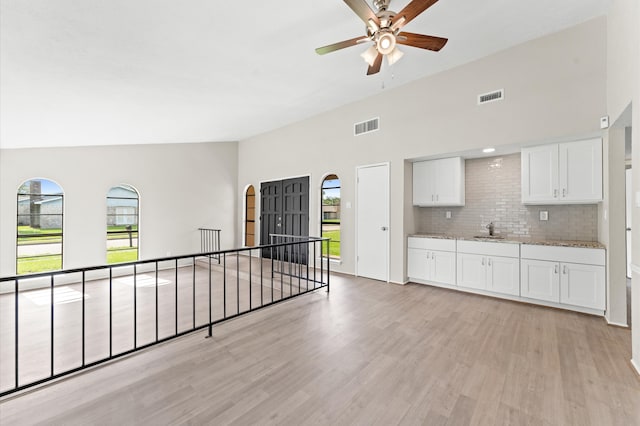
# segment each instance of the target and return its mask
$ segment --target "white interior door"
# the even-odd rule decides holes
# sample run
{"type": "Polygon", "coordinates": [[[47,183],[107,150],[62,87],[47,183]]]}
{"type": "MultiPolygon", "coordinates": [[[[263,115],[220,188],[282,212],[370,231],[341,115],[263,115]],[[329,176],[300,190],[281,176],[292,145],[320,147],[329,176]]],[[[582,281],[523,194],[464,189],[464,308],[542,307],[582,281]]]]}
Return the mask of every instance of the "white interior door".
{"type": "Polygon", "coordinates": [[[356,219],[357,239],[357,254],[356,271],[357,275],[384,281],[388,281],[389,235],[389,164],[365,166],[357,167],[357,215],[356,219]]]}

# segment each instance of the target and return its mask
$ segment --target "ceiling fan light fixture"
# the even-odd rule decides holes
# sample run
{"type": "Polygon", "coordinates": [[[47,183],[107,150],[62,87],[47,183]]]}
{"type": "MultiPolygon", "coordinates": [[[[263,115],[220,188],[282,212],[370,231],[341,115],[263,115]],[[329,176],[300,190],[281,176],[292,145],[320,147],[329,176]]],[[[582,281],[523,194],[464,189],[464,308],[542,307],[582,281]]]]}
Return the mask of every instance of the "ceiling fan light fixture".
{"type": "Polygon", "coordinates": [[[391,32],[385,31],[380,33],[376,41],[376,45],[378,52],[384,55],[387,55],[393,51],[396,45],[396,36],[391,32]]]}
{"type": "Polygon", "coordinates": [[[404,54],[404,53],[397,48],[395,48],[392,52],[386,55],[387,61],[389,65],[390,66],[397,62],[400,58],[401,59],[404,54]]]}
{"type": "Polygon", "coordinates": [[[376,45],[371,45],[366,51],[361,54],[361,57],[370,65],[368,66],[373,66],[373,65],[378,54],[378,52],[375,46],[376,45]]]}

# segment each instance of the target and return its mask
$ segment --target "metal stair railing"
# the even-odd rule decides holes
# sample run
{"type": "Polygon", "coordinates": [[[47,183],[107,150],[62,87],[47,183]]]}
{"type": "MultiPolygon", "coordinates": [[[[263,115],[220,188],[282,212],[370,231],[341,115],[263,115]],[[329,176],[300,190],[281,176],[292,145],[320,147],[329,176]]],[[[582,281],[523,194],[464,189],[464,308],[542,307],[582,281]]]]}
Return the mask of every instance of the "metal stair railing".
{"type": "Polygon", "coordinates": [[[322,288],[330,289],[329,262],[318,270],[315,264],[315,255],[303,265],[299,263],[300,256],[276,259],[262,257],[263,249],[288,253],[321,253],[321,244],[329,244],[329,238],[307,238],[248,248],[223,250],[125,263],[63,270],[27,275],[0,277],[0,333],[3,337],[0,355],[0,398],[124,356],[195,331],[207,329],[207,337],[213,336],[213,325],[322,288]],[[36,284],[40,289],[27,290],[36,284]],[[195,262],[204,257],[206,262],[195,262]]]}

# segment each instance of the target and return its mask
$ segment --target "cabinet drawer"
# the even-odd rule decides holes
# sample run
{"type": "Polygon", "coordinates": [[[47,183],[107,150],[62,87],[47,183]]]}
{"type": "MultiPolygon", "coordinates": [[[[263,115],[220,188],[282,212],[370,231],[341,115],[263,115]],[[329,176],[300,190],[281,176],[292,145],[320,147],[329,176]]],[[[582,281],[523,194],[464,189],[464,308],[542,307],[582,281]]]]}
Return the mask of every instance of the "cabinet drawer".
{"type": "Polygon", "coordinates": [[[464,253],[477,254],[487,256],[520,257],[520,244],[509,243],[489,242],[473,241],[459,240],[457,243],[457,252],[464,253]]]}
{"type": "Polygon", "coordinates": [[[521,251],[521,257],[524,259],[533,259],[557,262],[564,262],[605,266],[605,249],[599,249],[551,246],[522,244],[521,251]]]}
{"type": "Polygon", "coordinates": [[[456,240],[452,239],[424,238],[420,237],[408,237],[408,248],[422,249],[429,250],[447,251],[456,252],[456,240]]]}

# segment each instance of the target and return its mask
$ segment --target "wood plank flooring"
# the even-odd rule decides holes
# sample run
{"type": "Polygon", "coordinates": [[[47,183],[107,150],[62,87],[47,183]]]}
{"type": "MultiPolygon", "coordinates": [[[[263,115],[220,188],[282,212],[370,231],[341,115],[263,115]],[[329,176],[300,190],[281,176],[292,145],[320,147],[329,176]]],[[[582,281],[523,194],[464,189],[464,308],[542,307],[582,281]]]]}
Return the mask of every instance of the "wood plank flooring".
{"type": "Polygon", "coordinates": [[[192,334],[92,370],[0,402],[0,424],[36,424],[116,424],[120,425],[201,424],[377,424],[580,425],[640,425],[640,379],[630,367],[630,330],[607,326],[602,318],[413,284],[398,286],[360,278],[332,275],[330,295],[321,290],[216,326],[212,339],[205,339],[205,332],[192,334]]]}

